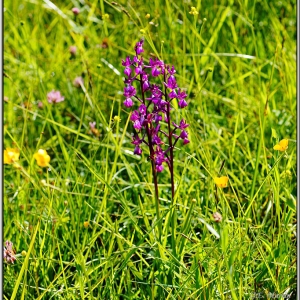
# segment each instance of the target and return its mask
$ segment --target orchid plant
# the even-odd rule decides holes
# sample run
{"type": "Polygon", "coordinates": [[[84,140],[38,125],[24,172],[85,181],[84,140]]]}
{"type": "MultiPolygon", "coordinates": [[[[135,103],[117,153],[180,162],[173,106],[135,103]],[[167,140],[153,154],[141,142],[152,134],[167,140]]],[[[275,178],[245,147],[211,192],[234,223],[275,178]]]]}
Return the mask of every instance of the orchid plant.
{"type": "Polygon", "coordinates": [[[141,155],[143,150],[142,145],[146,145],[149,149],[151,163],[154,183],[157,213],[159,219],[159,209],[158,190],[157,173],[163,172],[165,163],[170,170],[172,194],[172,199],[174,199],[175,192],[174,183],[174,153],[175,145],[181,140],[184,145],[189,143],[188,133],[185,129],[189,126],[183,118],[178,124],[171,121],[172,102],[178,101],[178,107],[182,109],[187,106],[186,98],[187,96],[186,92],[179,88],[175,76],[176,71],[174,67],[166,64],[162,60],[150,58],[149,63],[145,63],[142,54],[144,41],[142,38],[134,47],[136,55],[132,57],[127,56],[125,60],[122,60],[122,64],[125,68],[124,73],[126,77],[124,81],[125,85],[123,94],[125,98],[124,105],[128,108],[139,106],[131,114],[130,119],[135,130],[132,143],[135,145],[134,154],[141,155]],[[162,130],[161,122],[167,123],[167,131],[162,130]]]}

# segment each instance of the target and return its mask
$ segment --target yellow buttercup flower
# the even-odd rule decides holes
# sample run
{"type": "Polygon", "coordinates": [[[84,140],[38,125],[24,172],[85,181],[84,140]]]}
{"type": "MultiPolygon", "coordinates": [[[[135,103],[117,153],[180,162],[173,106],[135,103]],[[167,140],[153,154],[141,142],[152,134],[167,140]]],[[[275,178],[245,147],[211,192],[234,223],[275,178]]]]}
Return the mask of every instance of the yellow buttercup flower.
{"type": "Polygon", "coordinates": [[[11,164],[19,160],[19,156],[20,154],[18,149],[8,148],[5,150],[4,151],[4,164],[11,164]]]}
{"type": "Polygon", "coordinates": [[[50,161],[50,157],[47,153],[47,151],[42,149],[39,149],[37,153],[35,153],[33,157],[36,159],[38,165],[42,167],[46,167],[48,166],[50,161]]]}
{"type": "Polygon", "coordinates": [[[215,176],[214,181],[217,186],[218,187],[223,188],[227,187],[228,182],[229,178],[227,176],[223,176],[221,177],[216,177],[215,176]]]}
{"type": "Polygon", "coordinates": [[[116,115],[116,117],[115,115],[113,121],[117,123],[119,123],[121,121],[120,117],[116,115]]]}
{"type": "Polygon", "coordinates": [[[87,228],[89,227],[89,222],[87,221],[84,222],[84,227],[87,228]]]}
{"type": "Polygon", "coordinates": [[[284,139],[282,140],[272,148],[275,150],[278,150],[283,152],[283,151],[287,150],[288,146],[288,139],[284,139]]]}
{"type": "Polygon", "coordinates": [[[194,15],[198,15],[198,12],[195,7],[191,7],[191,11],[188,13],[194,15]]]}

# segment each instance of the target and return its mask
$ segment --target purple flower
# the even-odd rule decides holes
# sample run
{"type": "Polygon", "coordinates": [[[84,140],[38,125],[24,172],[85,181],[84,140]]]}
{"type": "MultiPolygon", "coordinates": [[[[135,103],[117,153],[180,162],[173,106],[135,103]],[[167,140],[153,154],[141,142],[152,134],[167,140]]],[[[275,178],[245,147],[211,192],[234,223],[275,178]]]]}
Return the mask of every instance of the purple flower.
{"type": "Polygon", "coordinates": [[[132,144],[137,145],[139,145],[144,141],[140,139],[138,135],[137,136],[133,138],[132,144]]]}
{"type": "Polygon", "coordinates": [[[182,91],[179,89],[177,97],[178,101],[179,100],[178,104],[180,108],[184,108],[186,105],[187,107],[187,103],[184,99],[187,97],[187,93],[186,95],[185,91],[180,92],[182,91]]]}
{"type": "Polygon", "coordinates": [[[80,12],[79,8],[75,7],[72,9],[72,12],[75,14],[73,15],[78,15],[80,12]]]}
{"type": "Polygon", "coordinates": [[[160,138],[159,139],[158,135],[154,135],[152,139],[152,143],[155,145],[159,145],[163,143],[162,142],[160,138]]]}
{"type": "MultiPolygon", "coordinates": [[[[152,137],[152,143],[155,145],[159,145],[164,143],[162,141],[158,135],[160,128],[160,124],[159,124],[155,127],[157,128],[152,129],[151,133],[152,137]]],[[[158,148],[157,152],[158,151],[159,151],[157,155],[164,156],[162,150],[158,150],[162,148],[158,148]]]]}
{"type": "Polygon", "coordinates": [[[187,106],[187,102],[183,99],[180,99],[178,103],[179,107],[182,108],[183,108],[187,106]]]}
{"type": "Polygon", "coordinates": [[[160,75],[160,73],[161,73],[159,69],[155,66],[156,67],[153,67],[151,72],[152,76],[156,77],[160,75]]]}
{"type": "Polygon", "coordinates": [[[125,66],[124,73],[126,76],[130,76],[130,75],[132,71],[130,67],[132,64],[132,63],[129,56],[127,56],[125,60],[122,60],[122,65],[125,66]]]}
{"type": "Polygon", "coordinates": [[[131,66],[132,63],[129,56],[127,56],[125,60],[122,60],[122,65],[126,67],[131,66]]]}
{"type": "Polygon", "coordinates": [[[137,64],[140,63],[140,58],[139,60],[138,56],[134,56],[133,58],[133,62],[137,64]]]}
{"type": "Polygon", "coordinates": [[[143,46],[144,40],[142,40],[138,42],[135,47],[136,55],[140,55],[143,51],[144,53],[143,46]]]}
{"type": "Polygon", "coordinates": [[[143,89],[144,93],[146,91],[150,88],[150,84],[148,80],[148,76],[147,74],[143,74],[142,78],[143,82],[143,89]]]}
{"type": "Polygon", "coordinates": [[[155,155],[155,164],[157,165],[161,165],[164,161],[165,163],[166,159],[164,153],[160,147],[161,146],[157,146],[156,152],[155,155]]]}
{"type": "Polygon", "coordinates": [[[155,77],[159,76],[159,75],[164,73],[164,62],[157,59],[155,60],[154,61],[151,57],[149,60],[150,66],[152,70],[151,71],[152,76],[155,77]]]}
{"type": "Polygon", "coordinates": [[[181,140],[182,139],[186,139],[188,137],[188,133],[184,130],[183,130],[180,135],[181,140]]]}
{"type": "Polygon", "coordinates": [[[164,168],[163,165],[156,165],[156,171],[160,173],[161,172],[162,172],[164,168]]]}
{"type": "Polygon", "coordinates": [[[168,78],[167,83],[168,84],[165,84],[168,88],[173,90],[174,89],[178,87],[177,84],[175,77],[172,75],[168,78]]]}
{"type": "Polygon", "coordinates": [[[134,150],[134,154],[139,155],[143,154],[142,153],[142,149],[138,146],[136,146],[134,150]]]}
{"type": "Polygon", "coordinates": [[[168,95],[170,99],[177,98],[177,95],[175,90],[172,90],[168,95]]]}
{"type": "Polygon", "coordinates": [[[124,70],[124,74],[127,76],[130,76],[132,71],[130,67],[127,66],[124,70]]]}
{"type": "Polygon", "coordinates": [[[140,130],[142,127],[141,122],[139,120],[135,120],[137,121],[134,121],[133,126],[136,130],[140,130]]]}
{"type": "Polygon", "coordinates": [[[132,85],[130,84],[137,78],[129,76],[128,78],[125,78],[124,83],[128,85],[132,85]]]}
{"type": "Polygon", "coordinates": [[[133,86],[129,85],[127,85],[124,89],[124,93],[123,95],[128,98],[129,98],[136,95],[136,90],[133,86]]]}
{"type": "Polygon", "coordinates": [[[150,87],[150,85],[148,81],[144,81],[143,84],[143,91],[147,91],[150,87]]]}
{"type": "Polygon", "coordinates": [[[162,99],[163,94],[162,92],[157,85],[153,85],[151,88],[151,98],[146,98],[146,100],[151,100],[153,104],[157,105],[160,104],[160,103],[162,99]]]}
{"type": "Polygon", "coordinates": [[[183,118],[180,122],[179,128],[182,129],[184,129],[188,127],[190,125],[186,123],[184,119],[183,118]]]}
{"type": "Polygon", "coordinates": [[[131,98],[126,98],[126,100],[122,103],[128,108],[129,108],[133,106],[133,102],[131,98]]]}
{"type": "Polygon", "coordinates": [[[146,120],[144,115],[141,115],[139,122],[140,122],[141,126],[145,126],[147,123],[147,118],[146,120]]]}
{"type": "Polygon", "coordinates": [[[138,75],[143,73],[143,70],[141,66],[139,66],[135,68],[135,74],[138,75]]]}
{"type": "Polygon", "coordinates": [[[140,113],[142,114],[146,114],[147,110],[147,109],[146,105],[142,104],[141,104],[139,108],[140,113]]]}
{"type": "Polygon", "coordinates": [[[133,110],[130,117],[135,130],[135,136],[132,142],[135,146],[134,150],[134,154],[141,155],[142,151],[142,143],[148,146],[151,154],[150,158],[154,162],[155,166],[156,172],[162,172],[164,168],[163,164],[166,162],[171,170],[173,162],[169,161],[172,155],[168,156],[167,152],[173,153],[174,147],[179,138],[183,140],[183,144],[189,143],[188,137],[188,133],[185,129],[189,126],[183,118],[178,125],[173,122],[174,129],[169,132],[165,129],[170,130],[170,124],[161,130],[160,122],[164,119],[165,122],[170,123],[172,107],[170,103],[173,98],[178,99],[178,106],[182,108],[187,105],[186,98],[187,94],[179,88],[174,74],[176,73],[174,66],[165,65],[163,61],[156,58],[149,58],[149,65],[145,64],[142,56],[144,40],[140,40],[135,46],[136,55],[131,58],[128,55],[122,62],[124,69],[124,73],[126,76],[124,80],[125,85],[123,94],[126,99],[123,104],[128,108],[134,105],[133,97],[140,102],[135,110],[133,110]],[[166,94],[166,88],[172,90],[166,94]],[[142,94],[137,96],[137,90],[142,94]],[[164,77],[157,80],[155,77],[164,77]],[[156,82],[164,82],[160,85],[156,82]],[[176,133],[177,128],[180,132],[176,133]]]}
{"type": "Polygon", "coordinates": [[[176,71],[174,67],[175,66],[172,66],[171,70],[169,66],[167,66],[167,70],[170,75],[174,75],[176,72],[176,71]]]}
{"type": "Polygon", "coordinates": [[[162,116],[158,114],[156,114],[154,119],[155,123],[159,123],[162,119],[162,116]]]}
{"type": "Polygon", "coordinates": [[[130,120],[134,122],[135,121],[139,119],[140,117],[139,112],[135,110],[136,111],[133,111],[131,115],[130,120]]]}
{"type": "Polygon", "coordinates": [[[61,93],[59,91],[55,91],[53,90],[47,94],[47,99],[49,103],[58,103],[64,101],[64,97],[62,97],[61,93]]]}
{"type": "Polygon", "coordinates": [[[188,127],[190,125],[186,123],[184,119],[183,118],[180,122],[180,123],[178,126],[176,123],[172,122],[173,126],[176,128],[178,128],[182,130],[188,127]]]}
{"type": "Polygon", "coordinates": [[[84,81],[82,77],[80,76],[78,77],[76,77],[73,82],[73,84],[75,87],[79,87],[84,84],[84,81]]]}
{"type": "Polygon", "coordinates": [[[150,67],[158,66],[156,67],[164,68],[164,62],[160,60],[156,59],[155,60],[151,58],[149,59],[150,67]]]}

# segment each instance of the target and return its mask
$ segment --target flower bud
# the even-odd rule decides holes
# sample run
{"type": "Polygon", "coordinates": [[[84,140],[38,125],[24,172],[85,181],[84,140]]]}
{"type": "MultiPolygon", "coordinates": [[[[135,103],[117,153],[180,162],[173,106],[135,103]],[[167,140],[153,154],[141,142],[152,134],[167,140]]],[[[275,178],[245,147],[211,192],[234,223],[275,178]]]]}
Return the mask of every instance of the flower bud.
{"type": "Polygon", "coordinates": [[[220,213],[216,212],[213,213],[213,217],[215,221],[215,222],[220,223],[222,221],[222,217],[220,213]]]}
{"type": "Polygon", "coordinates": [[[72,9],[72,11],[74,15],[78,15],[80,12],[79,8],[75,7],[72,9]]]}

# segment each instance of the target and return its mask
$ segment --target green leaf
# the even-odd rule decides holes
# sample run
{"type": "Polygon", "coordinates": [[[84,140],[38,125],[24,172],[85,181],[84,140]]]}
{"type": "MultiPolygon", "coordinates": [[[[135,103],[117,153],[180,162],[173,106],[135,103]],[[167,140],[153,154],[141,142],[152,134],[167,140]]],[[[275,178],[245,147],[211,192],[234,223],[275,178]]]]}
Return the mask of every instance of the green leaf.
{"type": "Polygon", "coordinates": [[[40,224],[40,221],[38,221],[35,231],[32,237],[28,251],[24,261],[15,285],[12,295],[11,300],[14,300],[17,294],[18,289],[23,278],[23,274],[26,268],[26,270],[27,270],[30,254],[33,248],[37,232],[38,232],[40,224]]]}

